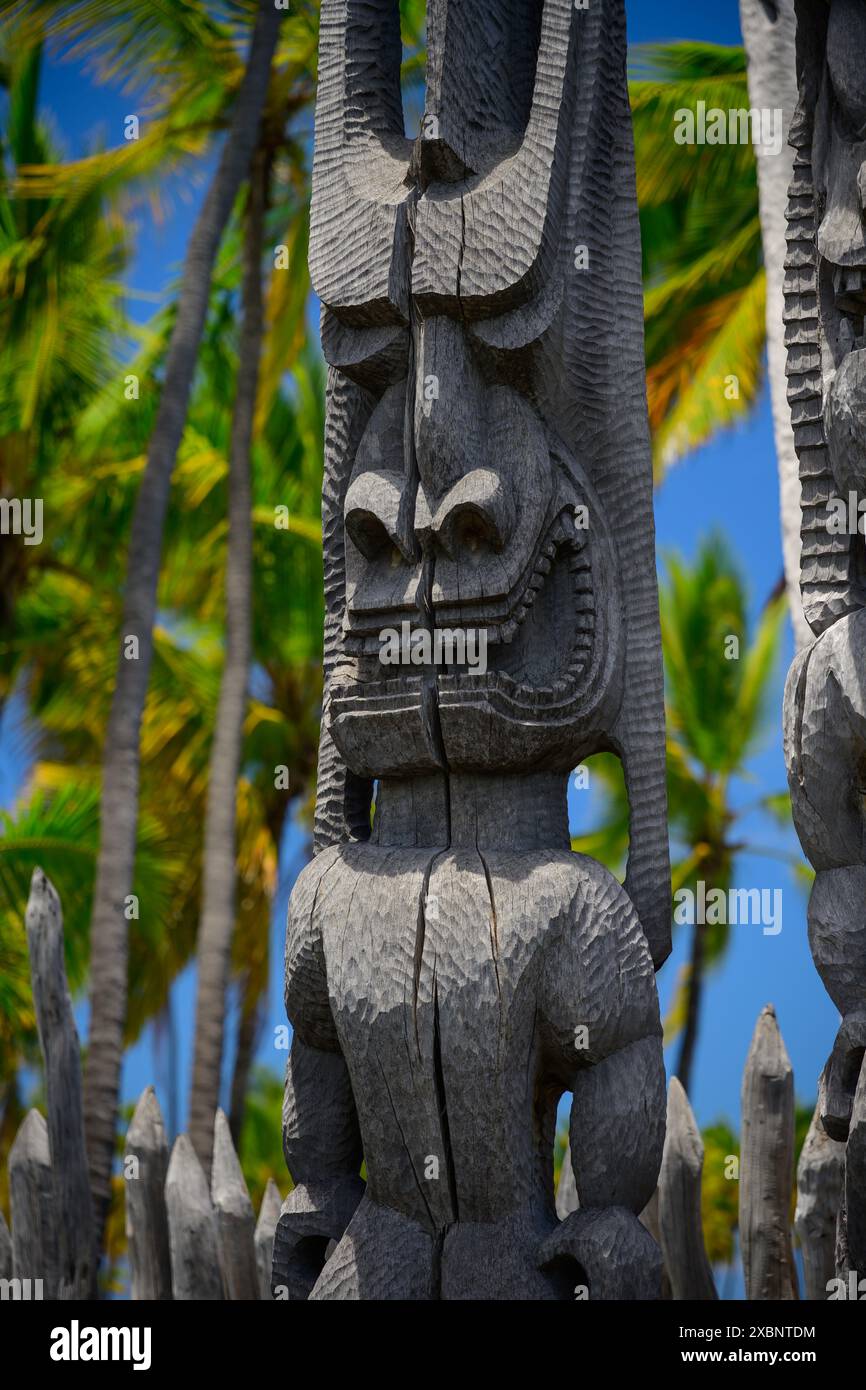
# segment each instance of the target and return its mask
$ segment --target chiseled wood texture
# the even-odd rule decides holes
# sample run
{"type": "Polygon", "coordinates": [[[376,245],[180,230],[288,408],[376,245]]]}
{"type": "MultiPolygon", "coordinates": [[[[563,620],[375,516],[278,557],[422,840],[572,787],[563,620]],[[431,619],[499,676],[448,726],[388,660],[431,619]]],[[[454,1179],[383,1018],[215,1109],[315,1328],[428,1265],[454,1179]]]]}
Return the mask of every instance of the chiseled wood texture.
{"type": "Polygon", "coordinates": [[[566,1147],[556,1191],[556,1213],[560,1220],[564,1220],[573,1212],[579,1209],[579,1200],[571,1157],[570,1144],[566,1147]]]}
{"type": "Polygon", "coordinates": [[[222,1109],[218,1109],[215,1118],[211,1188],[212,1202],[216,1213],[221,1267],[227,1299],[242,1301],[259,1300],[260,1293],[255,1248],[255,1220],[252,1205],[238,1158],[233,1146],[228,1120],[222,1109]]]}
{"type": "Polygon", "coordinates": [[[46,1298],[58,1298],[60,1283],[58,1224],[47,1124],[40,1112],[31,1108],[22,1123],[10,1150],[8,1161],[12,1248],[12,1275],[18,1279],[43,1280],[43,1293],[46,1298]]]}
{"type": "Polygon", "coordinates": [[[794,1093],[792,1069],[772,1005],[766,1005],[758,1018],[743,1074],[741,1101],[741,1147],[739,1193],[739,1233],[747,1299],[780,1302],[798,1297],[790,1230],[790,1210],[793,1180],[794,1125],[794,1093]]]}
{"type": "Polygon", "coordinates": [[[797,1201],[795,1217],[795,1229],[802,1253],[804,1277],[804,1295],[807,1300],[826,1301],[829,1281],[835,1276],[835,1247],[837,1216],[842,1190],[845,1147],[826,1134],[821,1119],[821,1103],[819,1098],[801,1153],[797,1168],[797,1201]]]}
{"type": "Polygon", "coordinates": [[[701,1183],[704,1153],[702,1140],[685,1091],[677,1078],[672,1077],[668,1092],[666,1137],[658,1188],[658,1219],[665,1267],[671,1282],[672,1296],[675,1300],[715,1300],[717,1293],[704,1244],[701,1211],[701,1183]]]}
{"type": "Polygon", "coordinates": [[[80,1047],[65,972],[62,915],[59,896],[40,868],[33,871],[26,913],[26,927],[32,988],[45,1073],[48,1132],[56,1214],[59,1269],[59,1298],[79,1301],[96,1296],[96,1256],[89,1179],[84,1134],[80,1047]]]}
{"type": "Polygon", "coordinates": [[[274,1237],[281,1210],[281,1200],[278,1188],[271,1177],[269,1177],[262,1199],[255,1229],[255,1249],[259,1288],[259,1296],[262,1300],[271,1301],[271,1276],[273,1261],[274,1237]]]}
{"type": "Polygon", "coordinates": [[[224,1298],[216,1214],[212,1205],[206,1177],[188,1135],[180,1134],[174,1143],[166,1177],[165,1194],[168,1219],[173,1298],[178,1301],[193,1300],[216,1301],[224,1298]]]}
{"type": "Polygon", "coordinates": [[[147,1085],[138,1102],[126,1137],[124,1164],[126,1228],[131,1276],[131,1296],[133,1300],[171,1300],[172,1296],[168,1222],[165,1200],[165,1188],[168,1166],[168,1143],[161,1112],[154,1088],[147,1085]]]}
{"type": "Polygon", "coordinates": [[[0,1279],[7,1279],[12,1277],[13,1256],[11,1236],[2,1211],[0,1211],[0,1279]]]}
{"type": "MultiPolygon", "coordinates": [[[[810,947],[823,983],[843,1017],[822,1084],[822,1124],[832,1140],[847,1142],[866,1035],[866,924],[862,910],[866,885],[866,835],[861,770],[866,752],[866,594],[862,563],[862,536],[847,516],[840,525],[837,510],[857,512],[866,495],[866,335],[862,332],[866,293],[866,227],[863,210],[866,110],[861,79],[866,41],[866,7],[852,0],[796,0],[799,104],[790,132],[795,164],[789,193],[785,295],[788,392],[799,464],[802,515],[801,582],[804,610],[815,640],[795,658],[787,680],[784,711],[785,747],[794,820],[803,849],[816,871],[808,912],[810,947]]],[[[847,1194],[859,1210],[866,1204],[866,1180],[858,1191],[859,1168],[853,1164],[847,1194]]]]}
{"type": "Polygon", "coordinates": [[[857,1270],[860,1278],[866,1277],[862,1273],[866,1268],[866,1062],[861,1067],[853,1105],[848,1141],[846,1147],[845,1180],[845,1216],[848,1262],[851,1269],[857,1270]]]}
{"type": "Polygon", "coordinates": [[[416,140],[403,135],[397,0],[322,0],[309,265],[322,306],[322,345],[329,367],[324,473],[325,679],[314,857],[293,890],[286,941],[286,1006],[294,1030],[284,1104],[284,1150],[296,1186],[283,1204],[274,1239],[272,1292],[288,1299],[554,1299],[659,1297],[662,1256],[638,1217],[655,1190],[664,1139],[665,1083],[654,971],[671,949],[662,687],[644,374],[641,271],[622,0],[601,0],[582,11],[569,0],[429,0],[426,109],[416,140]],[[569,847],[566,794],[570,769],[603,748],[621,757],[632,807],[626,886],[569,847]],[[580,1209],[559,1224],[551,1175],[556,1105],[564,1090],[573,1092],[568,1182],[580,1193],[580,1209]],[[383,631],[404,626],[431,649],[393,667],[381,660],[383,631]],[[432,643],[446,639],[464,655],[438,661],[432,643]]]}

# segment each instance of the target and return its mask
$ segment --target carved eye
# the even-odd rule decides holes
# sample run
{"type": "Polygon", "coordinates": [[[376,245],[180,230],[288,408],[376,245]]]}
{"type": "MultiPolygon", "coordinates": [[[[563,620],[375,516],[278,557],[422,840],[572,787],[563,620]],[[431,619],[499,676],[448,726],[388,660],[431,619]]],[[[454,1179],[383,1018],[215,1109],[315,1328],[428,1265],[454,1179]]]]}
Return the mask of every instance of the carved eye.
{"type": "Polygon", "coordinates": [[[827,35],[827,62],[834,91],[842,113],[853,129],[853,133],[861,135],[866,131],[866,63],[863,58],[866,51],[866,7],[861,0],[833,0],[827,35]]]}

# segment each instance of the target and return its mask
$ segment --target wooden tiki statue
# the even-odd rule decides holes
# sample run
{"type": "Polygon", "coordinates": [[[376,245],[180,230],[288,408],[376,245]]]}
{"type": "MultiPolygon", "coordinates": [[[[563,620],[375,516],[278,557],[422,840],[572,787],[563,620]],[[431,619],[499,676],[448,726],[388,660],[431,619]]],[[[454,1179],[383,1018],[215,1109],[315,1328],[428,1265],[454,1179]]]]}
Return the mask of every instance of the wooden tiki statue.
{"type": "Polygon", "coordinates": [[[785,289],[789,390],[800,467],[802,516],[801,584],[805,613],[815,639],[792,663],[785,695],[785,744],[794,819],[803,849],[817,872],[808,908],[809,942],[820,977],[843,1018],[822,1081],[821,1112],[825,1130],[837,1141],[849,1140],[846,1185],[851,1265],[866,1270],[866,1073],[862,1066],[866,1041],[866,816],[864,812],[864,771],[866,767],[866,552],[863,531],[866,508],[866,221],[866,0],[797,0],[799,103],[790,137],[796,153],[788,212],[788,252],[785,289]],[[859,1079],[859,1135],[853,1150],[849,1138],[859,1079]]]}
{"type": "Polygon", "coordinates": [[[418,140],[403,136],[398,0],[323,0],[310,258],[329,370],[323,515],[326,575],[326,680],[318,792],[316,854],[292,892],[286,947],[286,1006],[294,1030],[284,1106],[284,1151],[296,1184],[277,1227],[273,1280],[294,1299],[574,1298],[650,1298],[658,1295],[661,1256],[637,1217],[655,1188],[663,1141],[666,1091],[654,970],[669,953],[670,893],[665,801],[662,672],[654,559],[651,462],[644,389],[641,268],[622,0],[453,0],[429,0],[426,106],[418,140]],[[570,770],[600,749],[621,757],[631,803],[630,846],[625,889],[597,862],[571,852],[565,799],[570,770]],[[560,1225],[554,1210],[552,1155],[557,1102],[572,1091],[570,1144],[581,1208],[560,1225]],[[398,664],[386,664],[385,643],[400,634],[398,664]]]}

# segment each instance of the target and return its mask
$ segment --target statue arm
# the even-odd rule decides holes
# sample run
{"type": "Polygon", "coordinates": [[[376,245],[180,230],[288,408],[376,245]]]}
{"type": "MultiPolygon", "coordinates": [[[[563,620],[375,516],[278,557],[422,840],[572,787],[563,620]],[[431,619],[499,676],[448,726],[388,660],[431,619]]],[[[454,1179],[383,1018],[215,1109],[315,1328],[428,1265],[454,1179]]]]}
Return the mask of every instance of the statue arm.
{"type": "Polygon", "coordinates": [[[284,1203],[275,1235],[272,1286],[276,1296],[294,1300],[307,1299],[326,1262],[331,1242],[339,1242],[365,1190],[359,1173],[363,1157],[358,1121],[348,1069],[342,1053],[330,1005],[321,943],[312,910],[322,878],[333,859],[331,854],[316,859],[296,886],[291,908],[286,951],[286,1007],[294,1030],[287,1068],[283,1108],[283,1143],[285,1158],[295,1186],[284,1203]],[[305,877],[317,880],[311,896],[305,877]]]}
{"type": "Polygon", "coordinates": [[[655,1189],[662,1156],[666,1107],[662,1038],[651,962],[637,915],[627,894],[606,871],[594,864],[570,923],[555,943],[545,970],[545,1015],[551,1062],[564,1086],[572,1091],[569,1146],[580,1205],[544,1242],[539,1256],[542,1266],[570,1258],[578,1268],[575,1283],[588,1282],[590,1299],[643,1299],[660,1297],[661,1257],[656,1244],[637,1218],[655,1189]]]}

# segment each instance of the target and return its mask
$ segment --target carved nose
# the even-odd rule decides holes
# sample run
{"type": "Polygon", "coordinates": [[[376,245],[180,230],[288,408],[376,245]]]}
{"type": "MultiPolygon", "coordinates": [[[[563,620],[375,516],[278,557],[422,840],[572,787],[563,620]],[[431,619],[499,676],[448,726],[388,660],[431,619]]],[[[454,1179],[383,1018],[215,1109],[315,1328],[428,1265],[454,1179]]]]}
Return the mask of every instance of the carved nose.
{"type": "Polygon", "coordinates": [[[389,543],[411,564],[414,557],[411,539],[404,520],[406,501],[406,480],[402,475],[384,470],[364,472],[354,480],[347,491],[344,510],[346,530],[359,551],[369,560],[377,558],[389,543]]]}
{"type": "Polygon", "coordinates": [[[460,480],[442,499],[432,515],[424,490],[419,490],[415,511],[415,534],[425,552],[437,547],[454,561],[462,555],[480,558],[490,551],[501,552],[512,533],[514,522],[514,510],[512,500],[499,475],[489,469],[478,468],[473,470],[460,480]]]}
{"type": "Polygon", "coordinates": [[[366,560],[376,560],[389,545],[410,564],[417,558],[411,529],[415,484],[407,465],[405,445],[405,416],[406,380],[388,388],[371,416],[359,446],[344,502],[344,518],[346,534],[366,560]]]}
{"type": "Polygon", "coordinates": [[[483,463],[486,448],[484,387],[461,325],[444,316],[437,316],[422,323],[418,337],[416,363],[417,370],[414,413],[415,451],[419,476],[432,510],[436,511],[441,500],[463,476],[483,463]]]}

